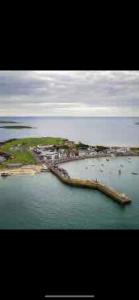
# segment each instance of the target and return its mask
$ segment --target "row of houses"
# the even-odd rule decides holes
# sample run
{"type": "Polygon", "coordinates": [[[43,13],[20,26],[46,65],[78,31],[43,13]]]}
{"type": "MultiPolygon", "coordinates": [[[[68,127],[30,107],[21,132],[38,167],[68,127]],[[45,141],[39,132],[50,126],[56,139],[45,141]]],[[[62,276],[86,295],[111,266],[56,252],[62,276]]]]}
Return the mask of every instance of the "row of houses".
{"type": "Polygon", "coordinates": [[[67,148],[69,149],[61,148],[57,148],[53,145],[49,145],[41,146],[38,145],[34,150],[37,154],[45,160],[45,159],[49,159],[52,161],[69,158],[88,156],[98,156],[99,153],[100,157],[102,155],[126,155],[126,154],[129,155],[131,151],[130,152],[130,148],[126,147],[102,147],[102,151],[98,146],[94,147],[91,147],[91,146],[86,149],[81,149],[77,150],[76,148],[67,148]]]}
{"type": "Polygon", "coordinates": [[[39,146],[39,145],[34,149],[34,153],[35,152],[40,156],[45,157],[47,159],[51,159],[53,161],[59,159],[64,159],[68,157],[74,157],[78,155],[78,152],[73,150],[62,148],[56,149],[53,145],[43,146],[39,146]]]}

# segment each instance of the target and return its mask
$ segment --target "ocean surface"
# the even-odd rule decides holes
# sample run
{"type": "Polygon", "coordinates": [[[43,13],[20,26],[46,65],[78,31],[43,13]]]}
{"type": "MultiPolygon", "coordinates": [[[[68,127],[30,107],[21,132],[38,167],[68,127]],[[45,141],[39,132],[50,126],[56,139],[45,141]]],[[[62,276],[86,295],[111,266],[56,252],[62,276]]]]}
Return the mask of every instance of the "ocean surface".
{"type": "MultiPolygon", "coordinates": [[[[98,179],[116,189],[129,195],[133,200],[131,204],[124,207],[120,206],[109,198],[97,191],[72,187],[64,185],[53,175],[47,172],[32,176],[28,175],[13,176],[0,179],[0,229],[139,229],[139,175],[133,175],[132,172],[139,172],[139,157],[132,157],[130,161],[128,158],[112,158],[107,162],[105,158],[95,159],[90,159],[79,161],[66,163],[62,166],[68,170],[69,174],[73,177],[93,179],[98,179]],[[117,172],[121,168],[121,175],[117,172]]],[[[139,126],[135,124],[139,118],[62,118],[48,117],[50,118],[30,117],[22,118],[18,117],[14,118],[10,117],[1,117],[0,120],[18,121],[22,125],[31,125],[34,129],[4,129],[0,128],[0,141],[15,138],[33,136],[58,136],[68,138],[75,141],[81,141],[89,144],[118,145],[139,146],[139,126]]],[[[0,126],[8,124],[1,123],[0,126]]]]}
{"type": "MultiPolygon", "coordinates": [[[[34,127],[31,129],[6,129],[0,128],[0,141],[12,138],[17,138],[31,136],[54,136],[68,138],[75,141],[81,141],[85,143],[91,144],[124,145],[130,146],[133,145],[139,146],[139,126],[134,123],[139,122],[139,118],[123,118],[119,117],[115,118],[111,117],[106,118],[102,117],[84,117],[80,118],[70,117],[16,117],[0,117],[0,120],[16,121],[20,125],[28,125],[34,127]]],[[[9,124],[0,123],[0,126],[7,125],[11,125],[9,124]]]]}

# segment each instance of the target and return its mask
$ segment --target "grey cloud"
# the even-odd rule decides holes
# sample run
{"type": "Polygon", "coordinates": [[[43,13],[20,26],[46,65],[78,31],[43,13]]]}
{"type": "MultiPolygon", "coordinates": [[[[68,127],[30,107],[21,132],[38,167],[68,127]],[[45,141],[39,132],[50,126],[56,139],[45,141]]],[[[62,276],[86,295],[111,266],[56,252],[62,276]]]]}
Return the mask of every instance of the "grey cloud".
{"type": "Polygon", "coordinates": [[[7,114],[9,110],[14,111],[14,106],[19,113],[22,106],[22,111],[36,114],[37,109],[39,114],[48,113],[48,106],[49,108],[49,113],[54,111],[54,107],[55,105],[55,113],[61,111],[62,114],[64,110],[67,112],[71,110],[74,112],[79,114],[83,112],[83,107],[89,114],[89,108],[93,115],[93,111],[98,107],[98,112],[102,106],[102,112],[104,107],[108,109],[113,108],[117,107],[117,112],[118,114],[118,109],[122,111],[122,107],[127,107],[128,111],[131,110],[132,114],[134,114],[134,110],[139,107],[139,71],[4,71],[0,71],[0,113],[7,110],[7,114]],[[63,102],[63,106],[58,104],[63,102]],[[71,102],[70,106],[66,104],[71,102]],[[48,103],[55,103],[51,105],[48,103]],[[47,112],[45,110],[47,106],[47,112]]]}

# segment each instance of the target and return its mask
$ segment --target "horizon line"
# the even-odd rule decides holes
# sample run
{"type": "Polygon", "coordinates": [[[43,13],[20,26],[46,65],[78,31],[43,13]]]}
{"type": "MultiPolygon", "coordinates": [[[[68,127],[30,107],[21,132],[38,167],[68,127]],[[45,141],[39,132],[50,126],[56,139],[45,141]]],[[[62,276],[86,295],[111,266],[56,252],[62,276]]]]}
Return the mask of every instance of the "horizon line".
{"type": "Polygon", "coordinates": [[[102,118],[100,117],[109,118],[113,117],[124,118],[122,117],[129,118],[127,117],[132,118],[138,118],[139,116],[139,115],[137,116],[132,116],[134,115],[128,116],[123,115],[125,116],[111,116],[113,115],[109,116],[71,116],[73,115],[69,116],[64,115],[66,116],[62,115],[63,116],[50,115],[0,115],[0,118],[5,117],[3,118],[8,117],[56,117],[60,118],[63,117],[67,118],[65,117],[69,118],[67,117],[78,118],[95,118],[99,117],[102,118]]]}

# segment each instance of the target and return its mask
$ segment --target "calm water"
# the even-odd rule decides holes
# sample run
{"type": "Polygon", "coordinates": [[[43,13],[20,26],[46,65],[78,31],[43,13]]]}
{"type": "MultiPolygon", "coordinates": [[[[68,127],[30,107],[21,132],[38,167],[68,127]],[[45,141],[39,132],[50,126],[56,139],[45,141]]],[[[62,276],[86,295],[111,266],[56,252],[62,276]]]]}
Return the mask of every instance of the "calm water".
{"type": "MultiPolygon", "coordinates": [[[[132,172],[139,172],[139,158],[134,156],[129,163],[128,158],[116,158],[106,162],[106,159],[89,159],[81,161],[67,163],[62,166],[74,177],[79,177],[92,179],[96,178],[129,195],[133,200],[132,204],[126,207],[122,207],[104,195],[96,191],[78,188],[74,188],[64,185],[55,177],[50,173],[41,174],[33,176],[16,176],[0,179],[0,228],[11,228],[61,229],[68,229],[72,228],[81,229],[135,229],[139,228],[139,175],[131,175],[132,172]],[[123,171],[118,175],[119,168],[123,171]],[[102,174],[99,170],[103,170],[102,174]],[[122,163],[123,167],[120,167],[122,163]]],[[[139,119],[135,118],[41,118],[8,118],[22,122],[21,124],[31,125],[37,128],[30,130],[12,130],[0,129],[0,140],[24,136],[62,136],[70,139],[83,141],[92,144],[139,145],[139,127],[134,124],[139,119]]]]}
{"type": "Polygon", "coordinates": [[[58,136],[71,139],[77,141],[81,140],[82,141],[89,144],[97,144],[120,145],[139,145],[139,126],[135,125],[135,122],[139,121],[139,118],[78,118],[64,117],[60,118],[52,117],[25,117],[7,118],[1,117],[0,120],[9,120],[16,121],[20,123],[20,125],[29,125],[35,128],[31,129],[17,129],[19,130],[11,129],[12,130],[0,128],[0,141],[11,138],[15,138],[30,136],[58,136]]]}

